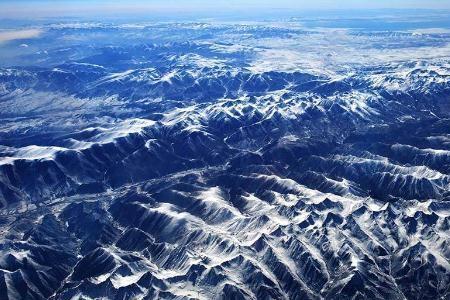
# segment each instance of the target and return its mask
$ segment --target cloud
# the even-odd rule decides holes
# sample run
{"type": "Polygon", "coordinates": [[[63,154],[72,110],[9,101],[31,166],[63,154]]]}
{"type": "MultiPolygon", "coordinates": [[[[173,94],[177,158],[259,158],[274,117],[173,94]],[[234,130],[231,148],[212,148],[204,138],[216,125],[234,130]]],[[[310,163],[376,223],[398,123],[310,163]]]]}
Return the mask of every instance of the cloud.
{"type": "Polygon", "coordinates": [[[448,28],[424,28],[420,29],[417,29],[410,31],[416,34],[450,34],[450,29],[448,28]]]}
{"type": "Polygon", "coordinates": [[[26,39],[39,37],[42,34],[43,30],[39,29],[27,29],[25,30],[12,30],[0,31],[0,43],[9,41],[16,40],[26,39]]]}

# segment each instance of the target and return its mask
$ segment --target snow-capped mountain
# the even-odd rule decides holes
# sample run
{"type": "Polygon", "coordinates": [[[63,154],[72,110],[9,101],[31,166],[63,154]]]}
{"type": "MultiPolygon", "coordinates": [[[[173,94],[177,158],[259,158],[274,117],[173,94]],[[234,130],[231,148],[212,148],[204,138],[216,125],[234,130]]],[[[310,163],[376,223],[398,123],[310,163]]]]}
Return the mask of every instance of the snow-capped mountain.
{"type": "Polygon", "coordinates": [[[450,294],[450,34],[308,28],[291,21],[282,23],[221,24],[209,23],[136,24],[70,23],[44,25],[40,39],[26,41],[31,46],[17,54],[23,63],[7,64],[0,71],[0,299],[448,299],[450,294]],[[62,42],[51,48],[46,41],[57,38],[62,42]],[[104,41],[91,38],[105,35],[104,41]]]}

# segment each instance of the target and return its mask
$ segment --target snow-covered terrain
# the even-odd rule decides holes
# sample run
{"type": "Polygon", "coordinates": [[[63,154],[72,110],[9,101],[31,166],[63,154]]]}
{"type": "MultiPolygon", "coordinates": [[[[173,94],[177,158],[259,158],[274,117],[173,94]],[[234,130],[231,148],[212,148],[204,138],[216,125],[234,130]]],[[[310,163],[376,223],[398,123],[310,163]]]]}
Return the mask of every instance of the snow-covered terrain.
{"type": "Polygon", "coordinates": [[[39,37],[0,44],[0,54],[10,59],[0,67],[0,299],[448,299],[450,295],[450,32],[443,30],[383,30],[307,27],[294,19],[285,22],[133,23],[54,23],[21,29],[39,31],[39,37]]]}

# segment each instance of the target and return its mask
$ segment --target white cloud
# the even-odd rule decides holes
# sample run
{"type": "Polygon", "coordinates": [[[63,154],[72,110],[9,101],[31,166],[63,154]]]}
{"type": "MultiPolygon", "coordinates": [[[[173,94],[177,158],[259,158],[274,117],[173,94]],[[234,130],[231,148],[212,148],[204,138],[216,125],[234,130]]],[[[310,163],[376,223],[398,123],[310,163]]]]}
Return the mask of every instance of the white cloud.
{"type": "Polygon", "coordinates": [[[424,28],[422,29],[416,29],[411,31],[412,33],[417,34],[448,34],[450,33],[450,29],[446,28],[424,28]]]}
{"type": "Polygon", "coordinates": [[[15,40],[27,39],[31,38],[35,38],[41,35],[43,31],[40,29],[27,29],[25,30],[10,30],[0,31],[0,43],[15,40]]]}

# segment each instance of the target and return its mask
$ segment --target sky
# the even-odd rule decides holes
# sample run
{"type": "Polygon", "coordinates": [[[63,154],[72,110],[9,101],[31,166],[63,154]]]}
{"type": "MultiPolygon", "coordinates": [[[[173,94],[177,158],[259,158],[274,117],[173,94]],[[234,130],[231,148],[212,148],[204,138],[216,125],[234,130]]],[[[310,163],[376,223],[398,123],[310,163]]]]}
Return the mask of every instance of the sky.
{"type": "Polygon", "coordinates": [[[284,10],[302,11],[311,10],[331,10],[338,9],[357,10],[390,8],[401,9],[450,9],[450,0],[338,0],[214,0],[114,0],[110,1],[102,0],[0,0],[0,18],[7,18],[36,17],[72,16],[90,14],[108,14],[145,13],[149,14],[192,13],[215,13],[259,11],[284,10]]]}

